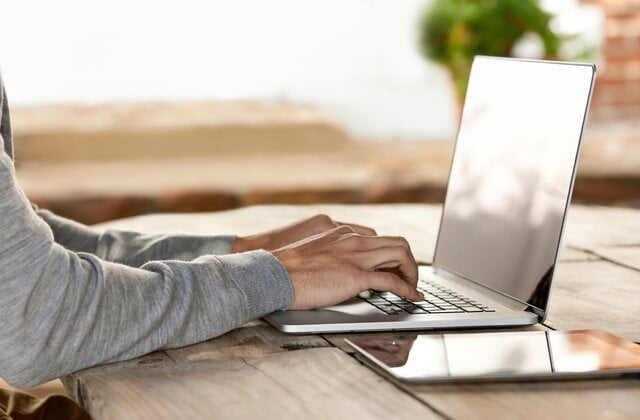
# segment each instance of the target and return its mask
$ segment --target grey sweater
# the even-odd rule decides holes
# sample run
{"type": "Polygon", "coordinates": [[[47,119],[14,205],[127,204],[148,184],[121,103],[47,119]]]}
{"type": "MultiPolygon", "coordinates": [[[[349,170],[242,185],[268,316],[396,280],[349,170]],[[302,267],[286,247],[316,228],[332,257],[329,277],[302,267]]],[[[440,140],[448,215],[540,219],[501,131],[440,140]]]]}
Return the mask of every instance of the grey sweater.
{"type": "Polygon", "coordinates": [[[275,257],[263,250],[229,255],[234,238],[230,236],[204,237],[184,235],[145,235],[129,232],[109,231],[102,233],[32,206],[16,182],[13,160],[13,149],[7,100],[0,78],[0,377],[17,387],[27,387],[94,365],[133,358],[158,349],[184,346],[217,336],[253,319],[290,305],[293,301],[293,290],[287,270],[275,257]]]}

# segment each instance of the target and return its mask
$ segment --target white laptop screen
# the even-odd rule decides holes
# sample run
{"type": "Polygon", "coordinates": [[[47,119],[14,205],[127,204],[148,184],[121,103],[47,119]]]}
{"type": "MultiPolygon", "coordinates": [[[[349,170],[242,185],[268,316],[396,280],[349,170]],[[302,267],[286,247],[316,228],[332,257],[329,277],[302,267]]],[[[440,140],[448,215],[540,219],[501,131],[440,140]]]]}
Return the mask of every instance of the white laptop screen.
{"type": "Polygon", "coordinates": [[[541,309],[545,309],[571,190],[581,135],[595,71],[591,65],[477,57],[473,64],[447,190],[434,264],[541,309]]]}

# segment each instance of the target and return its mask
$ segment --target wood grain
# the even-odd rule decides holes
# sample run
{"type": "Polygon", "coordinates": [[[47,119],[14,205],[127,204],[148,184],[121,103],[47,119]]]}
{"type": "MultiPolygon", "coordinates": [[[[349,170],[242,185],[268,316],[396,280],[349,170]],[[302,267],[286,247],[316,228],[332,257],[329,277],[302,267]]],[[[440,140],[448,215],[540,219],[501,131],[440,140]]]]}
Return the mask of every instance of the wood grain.
{"type": "Polygon", "coordinates": [[[639,241],[638,234],[640,230],[640,212],[635,209],[594,206],[577,206],[570,207],[564,239],[565,244],[584,249],[592,249],[599,246],[638,245],[639,241]]]}
{"type": "Polygon", "coordinates": [[[83,374],[84,404],[96,419],[200,419],[204,418],[261,419],[301,418],[334,419],[370,418],[375,419],[402,418],[400,419],[441,418],[427,407],[364,367],[337,348],[318,348],[254,357],[239,357],[218,361],[201,361],[176,364],[172,366],[134,368],[108,372],[98,369],[83,374]]]}
{"type": "Polygon", "coordinates": [[[601,257],[593,253],[588,252],[568,246],[562,247],[558,258],[560,262],[567,262],[590,261],[594,261],[600,259],[601,257]]]}
{"type": "MultiPolygon", "coordinates": [[[[636,246],[619,246],[597,247],[592,249],[593,255],[596,255],[621,265],[640,271],[640,244],[636,246]]],[[[640,231],[638,234],[638,242],[640,243],[640,231]]]]}
{"type": "Polygon", "coordinates": [[[262,320],[256,320],[248,323],[243,326],[214,339],[186,347],[166,350],[167,355],[174,361],[178,363],[205,360],[225,360],[240,357],[256,357],[276,353],[313,348],[330,347],[330,343],[318,335],[292,335],[281,333],[262,320]]]}
{"type": "Polygon", "coordinates": [[[460,419],[567,419],[629,419],[636,418],[640,412],[640,382],[632,379],[620,380],[512,383],[402,386],[409,392],[417,396],[428,404],[451,418],[460,419]]]}
{"type": "Polygon", "coordinates": [[[570,329],[597,328],[609,331],[631,340],[640,342],[640,305],[637,300],[640,295],[640,272],[623,267],[604,261],[580,262],[559,265],[551,294],[549,314],[545,323],[555,329],[570,329]]]}

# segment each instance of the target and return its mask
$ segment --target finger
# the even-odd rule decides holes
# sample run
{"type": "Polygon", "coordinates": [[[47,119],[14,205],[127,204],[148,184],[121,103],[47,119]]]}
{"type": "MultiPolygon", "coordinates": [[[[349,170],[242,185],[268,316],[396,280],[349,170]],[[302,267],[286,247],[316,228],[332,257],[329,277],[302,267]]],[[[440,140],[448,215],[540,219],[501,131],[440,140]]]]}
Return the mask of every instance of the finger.
{"type": "MultiPolygon", "coordinates": [[[[407,253],[411,260],[413,265],[417,266],[416,260],[406,239],[402,237],[375,236],[373,237],[359,236],[357,237],[350,237],[352,241],[346,246],[352,246],[356,250],[370,250],[387,246],[399,246],[406,249],[407,253]]],[[[345,240],[349,237],[344,237],[345,240]]]]}
{"type": "Polygon", "coordinates": [[[415,262],[411,257],[409,251],[402,247],[398,246],[392,246],[388,247],[378,248],[367,252],[366,258],[368,259],[368,263],[373,265],[369,269],[373,270],[388,269],[399,269],[402,278],[415,288],[418,284],[418,267],[415,262]]]}
{"type": "Polygon", "coordinates": [[[417,267],[417,263],[414,256],[409,243],[404,237],[397,236],[395,237],[388,237],[391,241],[407,249],[412,260],[417,267]]]}
{"type": "Polygon", "coordinates": [[[395,246],[382,247],[360,253],[363,259],[361,263],[363,264],[362,268],[372,271],[382,269],[398,268],[402,276],[402,278],[415,288],[418,281],[418,271],[417,266],[411,257],[409,252],[405,247],[395,246]]]}
{"type": "Polygon", "coordinates": [[[350,227],[357,233],[361,235],[368,236],[376,236],[377,234],[375,230],[371,228],[357,224],[351,223],[346,223],[338,221],[334,222],[339,226],[341,225],[345,225],[350,227]]]}
{"type": "Polygon", "coordinates": [[[365,288],[381,291],[387,291],[408,299],[415,301],[423,300],[424,299],[423,295],[410,285],[394,274],[386,272],[371,272],[365,274],[365,288]]]}
{"type": "Polygon", "coordinates": [[[418,281],[418,270],[416,262],[408,243],[403,237],[390,237],[362,236],[355,233],[348,233],[348,229],[338,229],[333,229],[333,232],[340,232],[334,243],[349,255],[352,251],[358,255],[357,262],[360,268],[371,271],[383,268],[398,268],[405,280],[415,287],[418,281]]]}

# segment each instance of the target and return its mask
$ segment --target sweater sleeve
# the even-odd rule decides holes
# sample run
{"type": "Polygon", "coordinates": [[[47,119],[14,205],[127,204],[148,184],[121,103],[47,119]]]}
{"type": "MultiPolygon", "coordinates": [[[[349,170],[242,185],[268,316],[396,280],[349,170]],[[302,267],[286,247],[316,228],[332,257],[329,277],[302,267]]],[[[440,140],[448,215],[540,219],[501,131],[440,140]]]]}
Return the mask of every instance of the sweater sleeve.
{"type": "Polygon", "coordinates": [[[36,212],[49,226],[53,233],[55,242],[72,251],[91,253],[107,261],[116,262],[134,267],[138,267],[149,261],[170,259],[174,260],[189,261],[203,255],[222,255],[231,253],[235,237],[230,235],[208,236],[180,234],[146,234],[117,230],[107,230],[102,232],[71,220],[56,215],[49,211],[32,206],[36,212]]]}
{"type": "Polygon", "coordinates": [[[93,254],[67,249],[54,241],[54,232],[32,208],[16,182],[13,164],[5,150],[0,150],[0,302],[0,376],[15,386],[27,387],[94,365],[133,358],[158,349],[188,345],[217,336],[252,319],[289,306],[293,301],[293,290],[289,276],[284,266],[268,252],[259,250],[246,253],[220,256],[205,255],[190,261],[167,260],[147,262],[137,268],[106,261],[93,254]]]}

